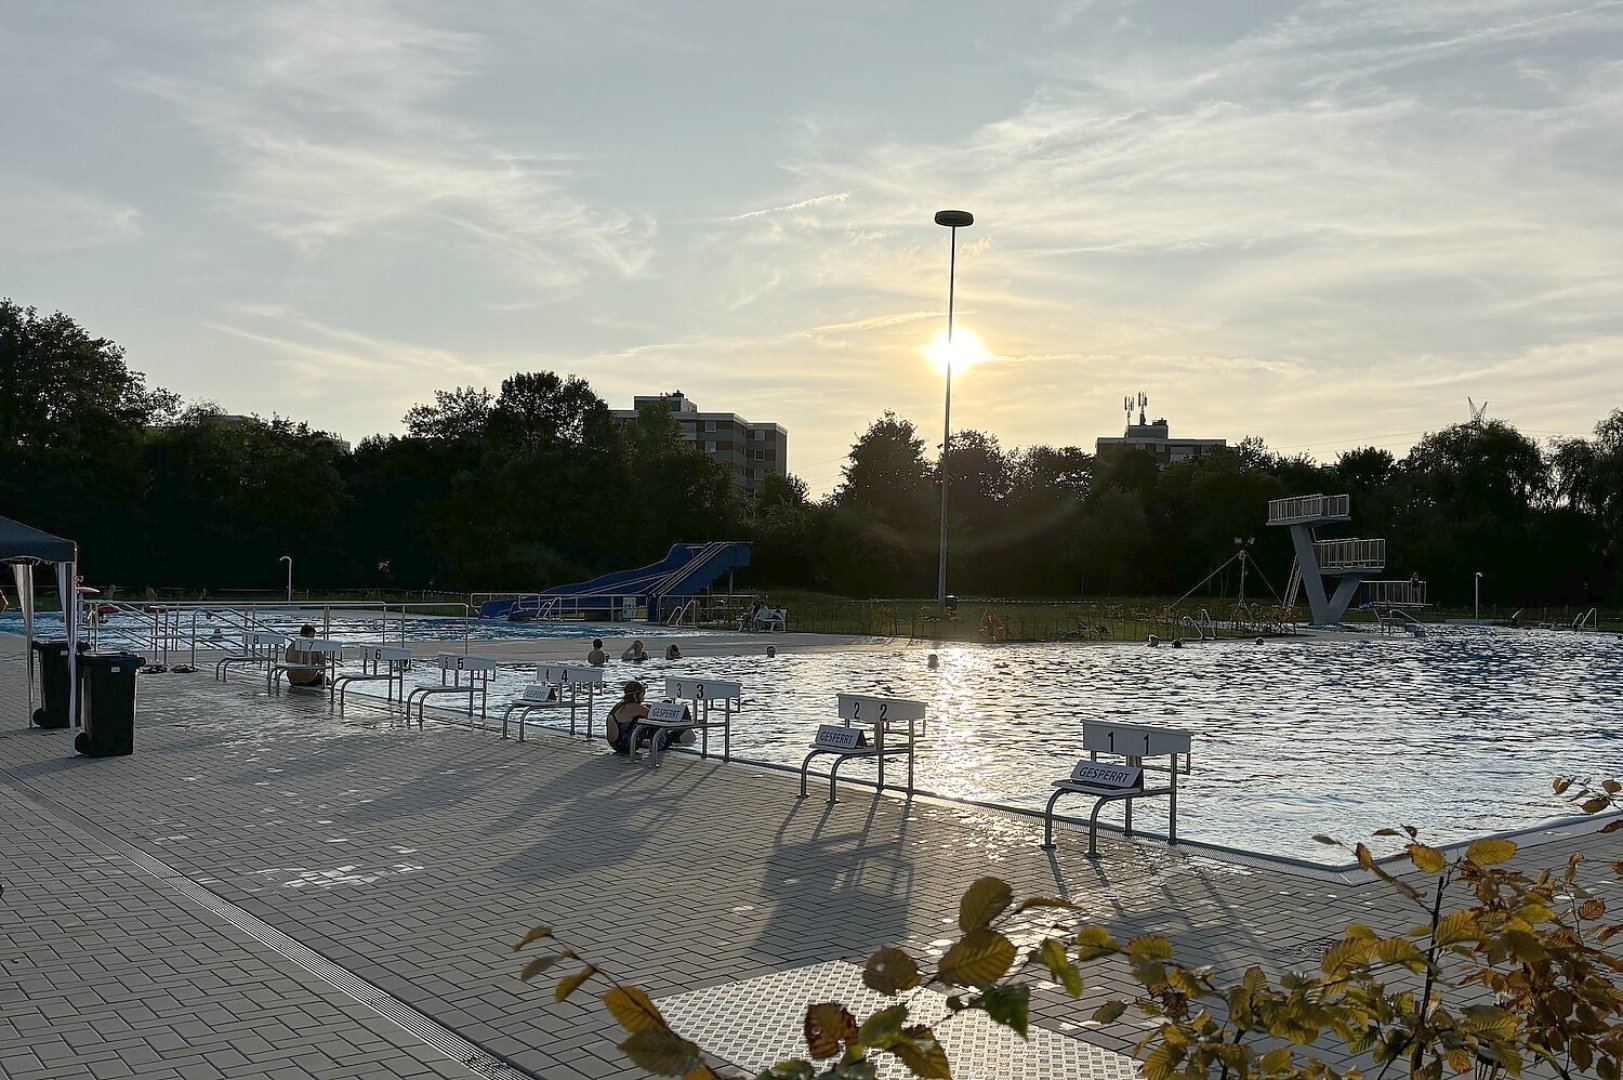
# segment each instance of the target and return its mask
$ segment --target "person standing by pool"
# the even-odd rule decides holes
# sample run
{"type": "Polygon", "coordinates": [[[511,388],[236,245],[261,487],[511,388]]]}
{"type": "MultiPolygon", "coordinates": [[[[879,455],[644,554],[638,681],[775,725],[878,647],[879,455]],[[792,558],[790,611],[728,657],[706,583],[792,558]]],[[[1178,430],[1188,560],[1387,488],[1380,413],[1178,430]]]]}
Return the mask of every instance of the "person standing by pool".
{"type": "Polygon", "coordinates": [[[640,662],[647,660],[648,656],[642,639],[633,639],[632,643],[623,653],[621,659],[625,661],[640,662]]]}
{"type": "Polygon", "coordinates": [[[587,658],[587,663],[593,666],[602,666],[606,663],[607,655],[603,648],[603,643],[602,639],[593,639],[593,649],[588,654],[587,658]]]}

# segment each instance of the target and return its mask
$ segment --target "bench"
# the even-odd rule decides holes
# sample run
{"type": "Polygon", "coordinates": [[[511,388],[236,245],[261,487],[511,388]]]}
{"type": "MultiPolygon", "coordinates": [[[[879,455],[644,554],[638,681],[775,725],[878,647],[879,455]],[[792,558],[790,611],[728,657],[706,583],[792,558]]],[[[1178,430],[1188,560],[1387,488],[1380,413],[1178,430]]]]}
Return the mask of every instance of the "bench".
{"type": "Polygon", "coordinates": [[[1125,801],[1125,835],[1132,835],[1133,802],[1141,798],[1167,796],[1169,800],[1168,841],[1176,844],[1177,778],[1190,772],[1191,733],[1183,730],[1100,721],[1084,721],[1083,748],[1090,756],[1079,761],[1068,778],[1053,782],[1055,790],[1046,805],[1044,849],[1053,850],[1053,811],[1058,800],[1069,793],[1094,797],[1095,801],[1089,820],[1089,858],[1098,858],[1097,845],[1098,816],[1108,802],[1125,801]],[[1144,787],[1145,771],[1167,773],[1167,785],[1152,788],[1144,787]],[[1145,759],[1167,757],[1167,764],[1145,764],[1145,759]],[[1122,764],[1099,760],[1103,755],[1124,760],[1122,764]]]}
{"type": "Polygon", "coordinates": [[[397,686],[400,702],[406,698],[405,678],[413,657],[409,649],[398,647],[366,645],[346,647],[347,658],[361,660],[362,672],[340,675],[329,683],[329,698],[336,696],[340,709],[344,706],[347,687],[354,682],[387,681],[386,701],[395,702],[397,686]]]}
{"type": "Polygon", "coordinates": [[[236,664],[247,664],[256,665],[275,662],[290,640],[284,635],[272,632],[250,632],[243,639],[241,652],[228,655],[217,661],[214,674],[217,681],[225,681],[229,667],[236,664]]]}
{"type": "MultiPolygon", "coordinates": [[[[653,704],[648,716],[634,722],[630,745],[630,760],[638,759],[639,732],[643,729],[677,731],[698,731],[702,738],[700,757],[708,758],[708,733],[713,728],[720,728],[723,736],[723,761],[730,761],[730,731],[732,718],[742,694],[742,684],[718,680],[698,679],[678,676],[665,679],[664,696],[672,701],[653,704]]],[[[650,762],[655,768],[660,764],[657,738],[650,742],[650,762]]]]}
{"type": "MultiPolygon", "coordinates": [[[[302,661],[286,660],[270,662],[267,666],[266,684],[267,692],[274,690],[282,675],[289,672],[313,672],[321,674],[325,682],[331,682],[336,674],[337,664],[342,654],[342,643],[335,641],[302,637],[289,641],[290,653],[308,656],[309,660],[302,661]]],[[[320,688],[311,686],[301,687],[289,680],[290,687],[312,689],[320,688]]]]}
{"type": "Polygon", "coordinates": [[[592,666],[551,665],[538,668],[537,682],[526,687],[522,696],[508,704],[502,717],[502,737],[507,739],[509,721],[515,712],[519,713],[518,740],[524,741],[526,719],[531,712],[566,708],[569,714],[570,734],[575,736],[578,712],[584,710],[587,738],[591,740],[596,691],[604,682],[603,669],[592,666]]]}
{"type": "Polygon", "coordinates": [[[436,686],[418,686],[408,694],[405,706],[405,715],[408,725],[414,703],[418,710],[419,729],[424,726],[426,718],[426,702],[429,697],[439,695],[467,696],[467,711],[472,727],[474,698],[478,697],[480,705],[479,716],[482,722],[487,718],[488,692],[490,679],[497,670],[499,664],[494,659],[451,653],[440,653],[435,659],[440,671],[440,684],[436,686]]]}
{"type": "Polygon", "coordinates": [[[800,798],[806,798],[810,764],[817,756],[830,755],[836,758],[829,771],[830,791],[828,802],[837,803],[836,785],[839,768],[849,759],[875,759],[878,773],[876,790],[885,791],[885,758],[901,755],[907,760],[907,782],[904,789],[910,798],[913,793],[915,756],[918,739],[926,733],[926,702],[907,699],[881,698],[862,695],[838,694],[838,710],[842,724],[822,724],[801,769],[800,798]],[[866,737],[871,728],[872,738],[866,737]]]}

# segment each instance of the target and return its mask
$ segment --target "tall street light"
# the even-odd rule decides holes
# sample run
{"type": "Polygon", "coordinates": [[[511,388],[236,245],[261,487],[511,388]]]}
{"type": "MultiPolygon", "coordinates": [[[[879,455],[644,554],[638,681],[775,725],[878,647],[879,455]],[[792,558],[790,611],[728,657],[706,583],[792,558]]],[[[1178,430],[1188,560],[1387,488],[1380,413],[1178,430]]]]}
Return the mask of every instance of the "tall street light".
{"type": "Polygon", "coordinates": [[[278,561],[287,563],[286,592],[287,603],[291,603],[293,598],[293,561],[292,557],[288,555],[283,555],[278,561]]]}
{"type": "Polygon", "coordinates": [[[1474,574],[1474,620],[1480,621],[1480,583],[1485,574],[1479,571],[1474,574]]]}
{"type": "Polygon", "coordinates": [[[941,491],[938,584],[938,604],[944,611],[947,596],[948,512],[948,463],[951,435],[950,421],[956,254],[956,233],[959,228],[973,226],[973,214],[962,210],[941,210],[934,215],[934,222],[951,230],[949,266],[949,298],[947,318],[946,365],[946,382],[944,416],[944,434],[939,468],[941,491]]]}

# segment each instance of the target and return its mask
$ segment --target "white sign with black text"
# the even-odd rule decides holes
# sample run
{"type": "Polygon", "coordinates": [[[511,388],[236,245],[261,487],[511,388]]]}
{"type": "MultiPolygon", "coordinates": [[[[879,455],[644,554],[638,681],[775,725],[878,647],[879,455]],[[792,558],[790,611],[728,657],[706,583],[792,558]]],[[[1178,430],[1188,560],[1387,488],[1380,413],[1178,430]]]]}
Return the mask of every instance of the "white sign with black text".
{"type": "Polygon", "coordinates": [[[842,725],[820,724],[814,743],[815,748],[837,750],[853,750],[858,748],[861,732],[860,728],[842,725]]]}
{"type": "Polygon", "coordinates": [[[1083,759],[1073,769],[1071,777],[1072,782],[1098,787],[1125,788],[1142,786],[1142,768],[1134,766],[1123,766],[1083,759]]]}
{"type": "Polygon", "coordinates": [[[648,720],[663,723],[678,723],[690,721],[691,717],[687,713],[686,706],[681,703],[658,702],[649,706],[648,720]]]}

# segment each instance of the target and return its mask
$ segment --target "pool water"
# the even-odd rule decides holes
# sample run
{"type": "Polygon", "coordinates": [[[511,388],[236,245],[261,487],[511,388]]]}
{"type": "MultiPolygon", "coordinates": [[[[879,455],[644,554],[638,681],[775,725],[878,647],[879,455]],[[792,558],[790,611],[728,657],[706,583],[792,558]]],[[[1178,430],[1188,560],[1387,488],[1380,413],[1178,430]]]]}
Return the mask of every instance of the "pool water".
{"type": "MultiPolygon", "coordinates": [[[[605,675],[611,689],[632,676],[649,681],[656,696],[667,674],[719,678],[744,683],[744,710],[734,722],[733,751],[741,758],[798,766],[819,723],[836,722],[835,695],[841,691],[918,698],[930,703],[929,730],[917,767],[919,788],[936,794],[1041,810],[1052,788],[1080,757],[1082,720],[1100,718],[1193,731],[1193,774],[1180,779],[1179,832],[1185,838],[1321,863],[1343,863],[1349,857],[1311,840],[1319,832],[1352,843],[1385,826],[1414,825],[1434,844],[1536,825],[1577,811],[1550,790],[1554,776],[1623,777],[1623,637],[1535,631],[1439,627],[1422,639],[1372,636],[1369,640],[1205,643],[1184,648],[1019,645],[944,647],[938,672],[926,669],[926,652],[814,652],[609,664],[605,675]]],[[[502,670],[492,687],[493,703],[513,698],[535,673],[529,665],[502,670]]],[[[1145,831],[1164,832],[1166,800],[1154,798],[1137,808],[1134,824],[1145,831]]],[[[1061,802],[1061,812],[1084,813],[1091,802],[1079,796],[1061,802]]],[[[853,763],[841,772],[871,775],[871,765],[853,763]]],[[[436,682],[437,671],[418,670],[419,681],[436,682]]],[[[1119,821],[1121,810],[1112,806],[1103,817],[1119,821]]]]}

